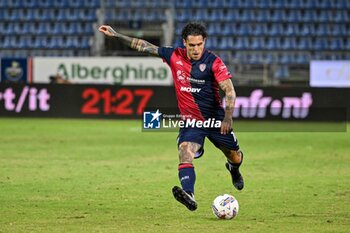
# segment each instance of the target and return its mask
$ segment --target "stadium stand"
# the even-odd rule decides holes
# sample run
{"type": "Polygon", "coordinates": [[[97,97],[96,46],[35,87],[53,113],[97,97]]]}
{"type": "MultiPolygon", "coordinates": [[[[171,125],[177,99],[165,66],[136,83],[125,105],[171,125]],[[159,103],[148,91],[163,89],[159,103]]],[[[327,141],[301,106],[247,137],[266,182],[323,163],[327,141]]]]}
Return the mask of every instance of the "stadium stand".
{"type": "Polygon", "coordinates": [[[97,41],[96,29],[98,24],[105,23],[115,26],[123,32],[148,39],[158,38],[157,42],[162,45],[168,45],[181,46],[181,29],[186,22],[195,20],[203,22],[207,25],[210,36],[207,41],[207,47],[220,55],[225,62],[235,71],[242,82],[251,83],[252,78],[244,75],[255,69],[268,69],[269,76],[284,80],[292,76],[294,68],[304,69],[307,73],[309,61],[315,59],[336,59],[340,60],[349,59],[350,55],[350,0],[288,0],[284,1],[276,0],[175,0],[72,0],[0,0],[0,36],[1,56],[80,56],[103,55],[123,55],[132,54],[131,51],[117,51],[122,49],[107,40],[104,45],[107,49],[97,54],[93,48],[97,41]],[[174,30],[170,30],[165,25],[173,25],[174,30]],[[170,37],[166,40],[164,35],[169,33],[170,37]]]}

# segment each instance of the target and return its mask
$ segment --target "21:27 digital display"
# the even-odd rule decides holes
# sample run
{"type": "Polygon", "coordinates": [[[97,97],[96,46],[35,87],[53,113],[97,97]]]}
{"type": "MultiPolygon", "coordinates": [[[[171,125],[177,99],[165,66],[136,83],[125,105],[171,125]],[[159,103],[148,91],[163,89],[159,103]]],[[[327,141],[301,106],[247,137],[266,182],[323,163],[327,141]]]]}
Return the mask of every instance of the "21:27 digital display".
{"type": "Polygon", "coordinates": [[[82,96],[83,100],[85,101],[81,109],[82,114],[94,115],[98,115],[102,114],[107,115],[111,115],[111,114],[128,116],[133,115],[142,115],[143,110],[147,105],[150,99],[153,95],[153,89],[138,88],[140,89],[132,89],[122,88],[112,92],[109,88],[101,91],[96,88],[88,88],[83,91],[82,96]]]}

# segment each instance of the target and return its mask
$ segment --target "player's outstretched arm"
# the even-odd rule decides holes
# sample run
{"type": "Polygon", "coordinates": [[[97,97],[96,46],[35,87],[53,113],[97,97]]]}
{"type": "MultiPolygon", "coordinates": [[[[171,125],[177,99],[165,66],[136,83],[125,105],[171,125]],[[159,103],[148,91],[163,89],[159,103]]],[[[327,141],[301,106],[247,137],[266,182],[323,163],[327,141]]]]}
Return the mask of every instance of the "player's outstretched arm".
{"type": "Polygon", "coordinates": [[[127,46],[140,52],[143,52],[148,53],[155,56],[158,56],[158,46],[156,46],[142,39],[134,38],[124,35],[115,31],[111,26],[107,25],[103,25],[99,27],[99,31],[103,33],[107,36],[110,36],[118,38],[124,42],[127,46]]]}
{"type": "Polygon", "coordinates": [[[226,102],[225,111],[225,116],[221,126],[221,134],[225,134],[229,133],[232,127],[232,118],[233,114],[236,95],[231,79],[227,79],[218,83],[221,89],[225,92],[225,104],[226,102]]]}

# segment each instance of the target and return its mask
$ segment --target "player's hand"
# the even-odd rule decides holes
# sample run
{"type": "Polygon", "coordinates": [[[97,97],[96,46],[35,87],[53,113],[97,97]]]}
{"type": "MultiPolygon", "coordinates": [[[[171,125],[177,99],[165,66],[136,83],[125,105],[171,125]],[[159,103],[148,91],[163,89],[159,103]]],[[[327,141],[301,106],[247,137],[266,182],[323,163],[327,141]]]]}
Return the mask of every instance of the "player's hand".
{"type": "Polygon", "coordinates": [[[221,129],[221,134],[225,135],[231,132],[232,126],[232,118],[230,117],[225,117],[223,121],[222,120],[221,129]]]}
{"type": "Polygon", "coordinates": [[[116,33],[112,27],[108,25],[104,25],[100,26],[98,30],[103,33],[107,36],[115,36],[116,34],[116,33]]]}

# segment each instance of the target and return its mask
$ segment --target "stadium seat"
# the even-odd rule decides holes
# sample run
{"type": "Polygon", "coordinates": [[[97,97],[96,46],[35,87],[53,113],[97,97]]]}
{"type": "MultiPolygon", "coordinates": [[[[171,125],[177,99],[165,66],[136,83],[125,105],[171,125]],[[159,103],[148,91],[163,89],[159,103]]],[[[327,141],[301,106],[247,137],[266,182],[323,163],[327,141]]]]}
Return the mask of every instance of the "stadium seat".
{"type": "Polygon", "coordinates": [[[222,9],[213,9],[215,10],[210,10],[208,13],[208,18],[206,18],[210,21],[220,21],[224,20],[224,16],[223,11],[222,9]]]}
{"type": "Polygon", "coordinates": [[[237,50],[241,50],[250,49],[249,45],[249,41],[247,37],[238,37],[236,42],[235,45],[235,49],[237,50]]]}
{"type": "Polygon", "coordinates": [[[314,35],[315,33],[314,24],[302,24],[300,30],[297,31],[299,31],[299,35],[303,36],[307,36],[314,35]]]}
{"type": "Polygon", "coordinates": [[[241,17],[240,15],[241,21],[246,22],[250,22],[255,21],[255,16],[253,11],[249,9],[244,9],[242,12],[241,17]]]}
{"type": "Polygon", "coordinates": [[[10,8],[20,8],[22,5],[22,1],[20,0],[10,0],[12,1],[7,1],[7,7],[10,8]]]}
{"type": "Polygon", "coordinates": [[[235,9],[228,9],[227,11],[223,12],[223,20],[227,22],[228,23],[233,23],[231,22],[236,21],[240,20],[239,15],[239,11],[235,9]]]}
{"type": "Polygon", "coordinates": [[[327,40],[326,38],[322,38],[318,37],[318,39],[317,37],[314,43],[314,49],[319,51],[323,50],[327,50],[328,48],[327,40]]]}
{"type": "Polygon", "coordinates": [[[277,50],[281,49],[281,45],[280,40],[278,37],[268,37],[268,39],[265,47],[267,48],[265,49],[272,50],[277,50]]]}
{"type": "Polygon", "coordinates": [[[293,23],[298,22],[301,18],[301,14],[299,10],[290,10],[290,12],[289,10],[287,14],[286,12],[286,16],[285,18],[287,22],[293,23]]]}
{"type": "Polygon", "coordinates": [[[283,34],[287,36],[294,36],[298,34],[298,29],[296,24],[290,24],[292,23],[286,25],[288,26],[283,30],[283,34]]]}
{"type": "Polygon", "coordinates": [[[205,5],[205,4],[210,8],[221,8],[223,7],[223,3],[222,0],[210,0],[206,2],[203,0],[202,0],[202,4],[205,5]]]}
{"type": "Polygon", "coordinates": [[[268,33],[272,36],[279,36],[283,35],[284,31],[283,26],[281,23],[276,23],[272,24],[270,31],[269,29],[270,33],[268,33]]]}
{"type": "Polygon", "coordinates": [[[49,8],[51,5],[52,1],[50,0],[37,0],[37,4],[39,9],[45,8],[49,8]]]}
{"type": "Polygon", "coordinates": [[[301,4],[301,8],[314,9],[318,6],[317,5],[316,0],[304,0],[300,2],[301,4]]]}
{"type": "Polygon", "coordinates": [[[69,7],[69,3],[68,0],[53,0],[53,6],[57,8],[62,8],[69,7]]]}
{"type": "Polygon", "coordinates": [[[232,9],[240,7],[238,6],[242,7],[237,0],[223,0],[222,4],[224,8],[228,9],[230,8],[232,9]]]}
{"type": "Polygon", "coordinates": [[[308,55],[303,53],[298,53],[300,54],[297,54],[295,61],[296,64],[307,64],[309,63],[309,59],[308,55]]]}
{"type": "Polygon", "coordinates": [[[187,9],[177,9],[175,17],[177,21],[182,22],[187,22],[189,19],[190,15],[191,15],[189,10],[187,9]]]}
{"type": "MultiPolygon", "coordinates": [[[[207,49],[211,50],[219,47],[217,46],[219,45],[217,37],[213,36],[212,37],[208,37],[206,40],[206,45],[207,49]]],[[[181,42],[180,46],[182,44],[181,42]]]]}
{"type": "Polygon", "coordinates": [[[269,10],[263,9],[262,10],[258,10],[257,13],[256,17],[255,15],[255,20],[258,22],[266,23],[266,22],[270,21],[270,15],[268,11],[269,10]]]}
{"type": "Polygon", "coordinates": [[[191,7],[191,1],[185,0],[178,0],[176,1],[175,2],[175,7],[178,8],[182,8],[187,9],[191,7]]]}
{"type": "Polygon", "coordinates": [[[305,10],[303,15],[302,13],[301,16],[301,20],[304,22],[313,22],[317,20],[316,12],[312,10],[305,10]]]}
{"type": "Polygon", "coordinates": [[[285,18],[285,12],[283,10],[279,9],[277,9],[273,10],[270,14],[270,20],[273,22],[283,22],[285,18]]]}
{"type": "Polygon", "coordinates": [[[281,65],[279,66],[278,66],[274,74],[274,78],[280,79],[284,79],[289,77],[289,69],[287,65],[281,65]]]}
{"type": "Polygon", "coordinates": [[[314,35],[321,36],[326,36],[328,34],[327,25],[323,24],[317,24],[315,30],[316,28],[314,35]]]}
{"type": "Polygon", "coordinates": [[[89,8],[95,8],[93,9],[98,8],[100,7],[100,0],[84,0],[83,6],[89,8]]]}
{"type": "Polygon", "coordinates": [[[302,37],[297,44],[297,47],[296,48],[300,50],[310,50],[314,49],[312,47],[312,43],[310,38],[306,37],[302,37]]]}
{"type": "Polygon", "coordinates": [[[332,50],[339,50],[341,51],[345,49],[345,46],[343,40],[340,38],[332,38],[330,41],[329,49],[330,48],[332,50]]]}
{"type": "Polygon", "coordinates": [[[240,24],[240,26],[237,31],[237,34],[240,36],[247,36],[252,35],[252,28],[250,24],[249,24],[244,23],[240,24]]]}
{"type": "Polygon", "coordinates": [[[263,38],[253,38],[252,41],[251,45],[251,49],[256,50],[260,50],[265,48],[265,46],[263,38]]]}

